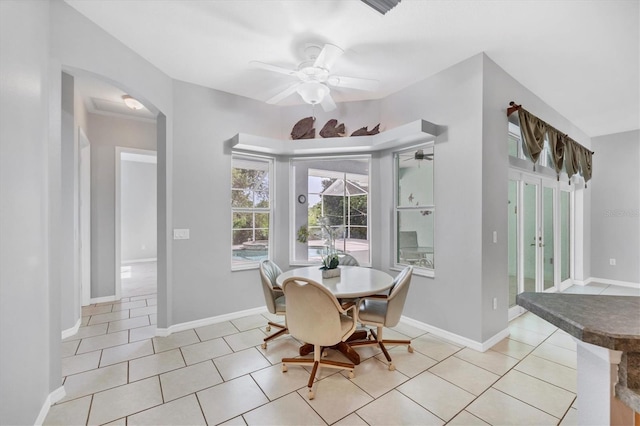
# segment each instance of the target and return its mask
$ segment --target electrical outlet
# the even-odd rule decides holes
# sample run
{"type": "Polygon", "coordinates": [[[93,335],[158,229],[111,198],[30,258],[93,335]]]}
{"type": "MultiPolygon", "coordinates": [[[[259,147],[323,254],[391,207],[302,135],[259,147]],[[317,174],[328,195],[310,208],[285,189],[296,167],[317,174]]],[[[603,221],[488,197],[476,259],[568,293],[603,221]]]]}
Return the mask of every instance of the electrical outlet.
{"type": "Polygon", "coordinates": [[[616,259],[614,258],[610,258],[609,261],[609,265],[612,266],[616,266],[616,259]]]}
{"type": "Polygon", "coordinates": [[[189,239],[190,237],[189,233],[189,229],[174,229],[174,240],[185,239],[189,239]]]}
{"type": "Polygon", "coordinates": [[[497,298],[493,298],[493,310],[497,310],[498,305],[498,301],[497,298]]]}
{"type": "Polygon", "coordinates": [[[493,243],[497,243],[497,231],[493,231],[493,243]]]}

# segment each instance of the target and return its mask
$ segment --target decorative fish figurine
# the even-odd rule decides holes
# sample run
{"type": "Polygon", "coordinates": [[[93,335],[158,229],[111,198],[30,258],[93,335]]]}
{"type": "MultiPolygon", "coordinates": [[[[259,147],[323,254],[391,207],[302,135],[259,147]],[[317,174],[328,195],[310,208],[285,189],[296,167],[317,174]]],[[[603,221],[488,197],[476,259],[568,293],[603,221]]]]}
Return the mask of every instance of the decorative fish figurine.
{"type": "Polygon", "coordinates": [[[363,127],[358,129],[351,134],[351,136],[355,136],[374,135],[379,133],[380,122],[371,131],[367,130],[367,127],[363,127]]]}
{"type": "Polygon", "coordinates": [[[337,119],[330,119],[322,128],[319,133],[323,138],[340,137],[344,136],[345,132],[345,127],[343,123],[339,124],[337,119]]]}
{"type": "Polygon", "coordinates": [[[315,117],[307,117],[298,121],[293,127],[291,133],[291,138],[294,140],[315,138],[315,129],[314,127],[315,117]]]}

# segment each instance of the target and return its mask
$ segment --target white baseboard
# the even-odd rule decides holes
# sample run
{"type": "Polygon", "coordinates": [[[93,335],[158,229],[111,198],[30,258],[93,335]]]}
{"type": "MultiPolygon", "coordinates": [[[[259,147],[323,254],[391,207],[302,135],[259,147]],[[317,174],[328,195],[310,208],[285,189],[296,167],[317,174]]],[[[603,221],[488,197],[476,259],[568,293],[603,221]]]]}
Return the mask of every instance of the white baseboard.
{"type": "Polygon", "coordinates": [[[107,296],[95,298],[91,298],[90,303],[91,304],[103,303],[108,302],[113,302],[117,300],[115,295],[111,295],[113,296],[107,296]]]}
{"type": "Polygon", "coordinates": [[[79,317],[74,326],[68,329],[62,331],[61,336],[63,340],[68,337],[75,335],[78,331],[81,323],[81,317],[80,319],[79,317]]]}
{"type": "Polygon", "coordinates": [[[607,279],[602,278],[590,277],[587,281],[586,279],[587,284],[595,282],[600,283],[625,287],[640,289],[640,283],[631,282],[607,279]]]}
{"type": "Polygon", "coordinates": [[[143,259],[137,259],[131,260],[121,261],[121,265],[132,264],[136,263],[153,262],[157,262],[157,258],[147,258],[143,259]]]}
{"type": "Polygon", "coordinates": [[[166,337],[176,332],[182,331],[205,326],[222,322],[236,319],[250,315],[261,314],[267,311],[266,306],[255,308],[221,315],[188,322],[172,325],[167,328],[156,328],[156,336],[162,337],[166,337]]]}
{"type": "MultiPolygon", "coordinates": [[[[402,321],[407,324],[425,331],[460,345],[482,352],[486,351],[500,341],[509,336],[509,329],[507,328],[499,332],[484,342],[478,342],[438,328],[422,322],[403,316],[402,321]]],[[[267,312],[266,307],[262,307],[254,308],[188,322],[181,323],[173,325],[167,328],[156,328],[156,336],[161,337],[166,337],[174,333],[236,319],[251,315],[261,314],[267,312]]]]}
{"type": "Polygon", "coordinates": [[[478,342],[473,340],[450,332],[430,325],[404,316],[400,319],[405,323],[415,327],[457,344],[468,347],[477,351],[484,352],[486,351],[500,341],[509,336],[510,333],[508,328],[505,329],[499,332],[484,342],[478,342]]]}
{"type": "Polygon", "coordinates": [[[65,397],[66,393],[64,386],[61,386],[55,390],[48,395],[44,403],[34,424],[38,426],[42,425],[44,422],[51,406],[58,401],[65,397]]]}

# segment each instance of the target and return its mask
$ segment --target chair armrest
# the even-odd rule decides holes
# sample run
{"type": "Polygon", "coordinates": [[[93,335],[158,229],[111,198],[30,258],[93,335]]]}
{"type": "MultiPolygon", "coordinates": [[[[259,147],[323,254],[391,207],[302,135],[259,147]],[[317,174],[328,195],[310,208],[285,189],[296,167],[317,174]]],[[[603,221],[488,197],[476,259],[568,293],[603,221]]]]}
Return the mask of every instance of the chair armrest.
{"type": "Polygon", "coordinates": [[[353,306],[357,305],[356,304],[356,302],[352,301],[348,301],[350,302],[346,302],[341,305],[342,309],[346,311],[347,310],[353,306]]]}
{"type": "Polygon", "coordinates": [[[388,299],[388,295],[384,294],[373,294],[375,295],[371,295],[362,297],[362,299],[375,299],[384,300],[388,299]]]}
{"type": "Polygon", "coordinates": [[[357,318],[358,310],[358,305],[353,302],[349,302],[344,305],[350,305],[346,308],[347,309],[343,308],[343,313],[344,313],[351,317],[355,320],[357,318]],[[350,315],[349,311],[353,311],[350,315]]]}
{"type": "Polygon", "coordinates": [[[357,311],[359,311],[364,302],[369,299],[372,300],[386,300],[388,299],[388,295],[384,294],[373,294],[375,295],[364,296],[362,297],[358,300],[357,311]]]}

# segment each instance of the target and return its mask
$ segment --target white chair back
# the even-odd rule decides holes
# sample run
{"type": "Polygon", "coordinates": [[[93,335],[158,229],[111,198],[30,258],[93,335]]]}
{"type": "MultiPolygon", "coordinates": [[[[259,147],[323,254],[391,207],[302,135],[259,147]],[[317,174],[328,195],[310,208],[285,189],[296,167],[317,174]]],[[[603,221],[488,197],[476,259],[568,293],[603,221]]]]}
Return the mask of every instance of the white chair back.
{"type": "Polygon", "coordinates": [[[265,260],[260,263],[259,267],[264,296],[268,311],[273,314],[276,314],[276,304],[275,300],[282,295],[281,291],[275,289],[277,276],[281,274],[282,270],[273,262],[269,260],[265,260]]]}
{"type": "Polygon", "coordinates": [[[330,346],[340,342],[355,330],[356,323],[352,320],[346,324],[342,314],[343,311],[335,296],[321,284],[309,279],[300,277],[292,277],[285,280],[282,286],[286,297],[287,327],[290,334],[299,340],[316,345],[325,346],[330,346]]]}
{"type": "Polygon", "coordinates": [[[394,286],[387,300],[387,306],[386,315],[384,323],[385,327],[392,327],[397,325],[401,317],[404,306],[409,289],[412,275],[413,267],[411,266],[406,266],[396,278],[394,286]]]}

